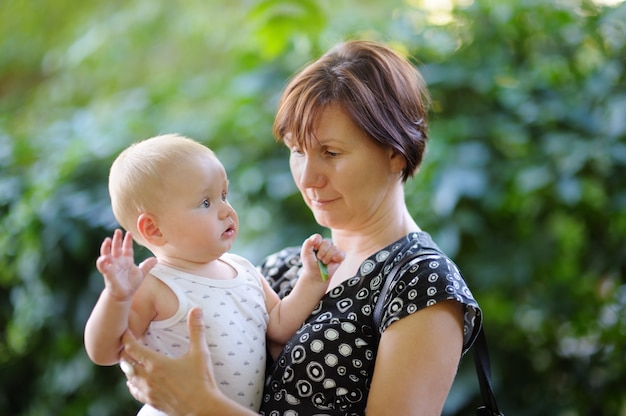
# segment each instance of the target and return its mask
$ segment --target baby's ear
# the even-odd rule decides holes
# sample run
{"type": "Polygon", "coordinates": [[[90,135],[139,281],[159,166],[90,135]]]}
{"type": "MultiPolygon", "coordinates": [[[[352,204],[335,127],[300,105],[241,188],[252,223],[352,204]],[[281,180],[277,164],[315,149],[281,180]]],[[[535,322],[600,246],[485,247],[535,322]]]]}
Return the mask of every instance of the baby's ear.
{"type": "Polygon", "coordinates": [[[145,242],[152,245],[159,246],[163,245],[165,241],[164,237],[157,225],[156,219],[150,214],[143,213],[138,217],[137,222],[137,227],[138,231],[145,242]]]}

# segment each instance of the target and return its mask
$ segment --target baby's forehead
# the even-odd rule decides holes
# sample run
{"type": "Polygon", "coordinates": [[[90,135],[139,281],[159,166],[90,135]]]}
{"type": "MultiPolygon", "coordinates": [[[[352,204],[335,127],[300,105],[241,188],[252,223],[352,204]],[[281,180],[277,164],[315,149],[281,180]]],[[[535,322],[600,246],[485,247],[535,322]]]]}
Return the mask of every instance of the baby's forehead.
{"type": "Polygon", "coordinates": [[[201,172],[203,176],[209,176],[218,181],[228,181],[226,170],[222,163],[214,153],[202,152],[190,158],[188,168],[197,172],[201,172]]]}

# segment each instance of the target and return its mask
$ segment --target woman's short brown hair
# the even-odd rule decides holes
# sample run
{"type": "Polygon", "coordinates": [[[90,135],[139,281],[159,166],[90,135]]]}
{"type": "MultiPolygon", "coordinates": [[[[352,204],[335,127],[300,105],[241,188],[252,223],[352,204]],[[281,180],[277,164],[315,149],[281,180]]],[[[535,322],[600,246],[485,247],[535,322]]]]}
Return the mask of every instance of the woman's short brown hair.
{"type": "Polygon", "coordinates": [[[281,97],[273,129],[275,138],[281,142],[287,133],[297,143],[305,148],[310,140],[315,137],[315,123],[325,107],[337,103],[372,140],[403,155],[406,165],[403,175],[403,182],[413,175],[421,163],[427,139],[427,110],[429,95],[423,78],[413,64],[386,45],[370,41],[351,41],[339,44],[295,75],[288,84],[281,97]]]}

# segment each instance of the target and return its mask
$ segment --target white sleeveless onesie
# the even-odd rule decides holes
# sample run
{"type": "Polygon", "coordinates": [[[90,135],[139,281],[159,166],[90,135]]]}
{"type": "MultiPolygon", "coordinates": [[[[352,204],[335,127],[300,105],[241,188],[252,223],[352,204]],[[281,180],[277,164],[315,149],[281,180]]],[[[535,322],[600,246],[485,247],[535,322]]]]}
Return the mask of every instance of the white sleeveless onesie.
{"type": "MultiPolygon", "coordinates": [[[[260,279],[264,279],[250,262],[239,256],[227,253],[219,259],[235,269],[238,275],[233,279],[225,280],[213,279],[189,274],[161,264],[157,265],[149,272],[172,289],[178,298],[179,306],[176,314],[167,320],[152,321],[143,339],[144,344],[154,350],[175,358],[187,352],[189,344],[187,322],[188,311],[195,306],[202,306],[205,323],[205,333],[214,366],[213,370],[220,389],[229,397],[244,406],[258,412],[261,402],[263,390],[266,359],[266,332],[269,316],[265,306],[265,297],[260,279]]],[[[146,416],[163,416],[164,414],[146,404],[137,415],[146,416]]]]}

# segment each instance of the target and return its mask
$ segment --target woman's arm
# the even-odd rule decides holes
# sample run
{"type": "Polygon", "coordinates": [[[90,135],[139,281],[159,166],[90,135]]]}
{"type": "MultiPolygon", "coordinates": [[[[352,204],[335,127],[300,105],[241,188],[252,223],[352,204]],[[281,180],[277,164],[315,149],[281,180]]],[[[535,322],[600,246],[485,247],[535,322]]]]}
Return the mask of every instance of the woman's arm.
{"type": "Polygon", "coordinates": [[[213,366],[204,333],[204,324],[201,308],[195,307],[188,314],[188,324],[190,344],[189,351],[181,357],[174,359],[153,351],[139,343],[129,330],[123,335],[124,350],[122,354],[124,360],[132,364],[132,371],[127,374],[127,385],[132,395],[138,400],[163,411],[172,416],[248,416],[257,414],[252,411],[227,398],[218,388],[212,370],[213,366]]]}
{"type": "Polygon", "coordinates": [[[393,323],[383,332],[378,350],[373,378],[367,404],[367,416],[373,416],[394,414],[403,415],[439,416],[441,412],[457,371],[461,356],[463,343],[463,314],[462,305],[455,301],[443,301],[399,320],[393,323]]]}

